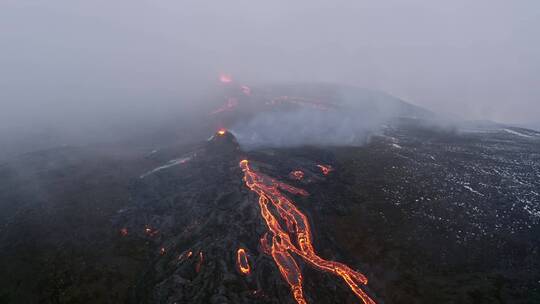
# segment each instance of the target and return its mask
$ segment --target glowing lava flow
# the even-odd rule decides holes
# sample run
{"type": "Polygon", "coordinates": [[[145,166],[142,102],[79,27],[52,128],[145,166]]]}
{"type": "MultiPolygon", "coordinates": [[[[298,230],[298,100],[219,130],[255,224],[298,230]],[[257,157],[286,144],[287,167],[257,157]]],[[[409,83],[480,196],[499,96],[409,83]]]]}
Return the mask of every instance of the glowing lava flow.
{"type": "Polygon", "coordinates": [[[312,244],[312,237],[307,217],[282,193],[280,189],[294,194],[307,195],[305,191],[288,185],[254,171],[250,168],[247,160],[242,160],[239,164],[244,173],[244,181],[247,187],[259,195],[259,203],[262,215],[269,230],[270,243],[266,240],[267,234],[261,240],[262,249],[272,256],[282,276],[290,286],[294,298],[298,304],[307,304],[303,294],[303,277],[299,267],[292,255],[292,252],[317,269],[334,274],[341,277],[355,294],[366,304],[372,304],[376,303],[358,286],[367,284],[367,278],[363,275],[338,262],[324,260],[316,254],[312,244]],[[280,221],[285,222],[286,230],[282,226],[280,221]]]}
{"type": "Polygon", "coordinates": [[[246,255],[245,249],[241,248],[239,248],[237,252],[237,262],[238,268],[241,273],[245,275],[247,275],[249,274],[251,270],[250,267],[248,260],[247,253],[246,255]]]}

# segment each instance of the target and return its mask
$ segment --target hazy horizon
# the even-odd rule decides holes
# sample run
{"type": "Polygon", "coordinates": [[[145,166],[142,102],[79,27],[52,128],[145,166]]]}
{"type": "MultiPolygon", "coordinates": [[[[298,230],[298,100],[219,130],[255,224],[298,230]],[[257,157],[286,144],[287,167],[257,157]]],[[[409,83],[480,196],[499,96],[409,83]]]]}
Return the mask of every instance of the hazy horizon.
{"type": "Polygon", "coordinates": [[[200,1],[75,1],[71,0],[37,1],[5,0],[0,5],[0,67],[1,128],[8,133],[30,126],[42,127],[51,124],[76,129],[83,125],[154,119],[193,109],[198,96],[205,94],[220,72],[227,72],[244,83],[299,82],[326,82],[347,84],[385,92],[432,111],[473,119],[524,124],[539,123],[540,108],[540,4],[532,1],[454,1],[442,4],[417,0],[377,3],[362,1],[275,1],[256,4],[248,0],[222,2],[200,1]]]}

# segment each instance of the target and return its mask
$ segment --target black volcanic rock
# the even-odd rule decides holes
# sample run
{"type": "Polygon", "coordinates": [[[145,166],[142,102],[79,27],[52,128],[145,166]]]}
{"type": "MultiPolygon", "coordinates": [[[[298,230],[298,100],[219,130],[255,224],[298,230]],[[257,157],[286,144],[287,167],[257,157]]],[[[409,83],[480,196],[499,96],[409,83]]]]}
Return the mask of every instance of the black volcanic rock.
{"type": "MultiPolygon", "coordinates": [[[[123,210],[116,222],[118,229],[124,227],[131,231],[138,231],[132,237],[144,239],[152,244],[155,253],[147,271],[134,289],[132,303],[154,302],[177,303],[295,303],[288,288],[271,258],[264,254],[259,247],[259,239],[267,230],[261,216],[256,197],[245,188],[238,163],[247,154],[240,151],[233,135],[227,132],[224,136],[217,134],[198,150],[195,157],[185,164],[144,177],[133,186],[133,200],[136,206],[123,210]],[[237,270],[236,253],[239,248],[246,248],[253,272],[246,277],[237,270]],[[149,227],[153,233],[145,233],[144,227],[149,227]]],[[[335,301],[342,303],[355,302],[354,297],[338,279],[314,272],[306,272],[306,292],[310,300],[326,302],[335,301]],[[317,286],[324,286],[327,291],[317,292],[317,286]],[[335,290],[340,290],[339,294],[335,294],[335,290]]],[[[259,163],[261,167],[277,169],[274,165],[259,163]]]]}

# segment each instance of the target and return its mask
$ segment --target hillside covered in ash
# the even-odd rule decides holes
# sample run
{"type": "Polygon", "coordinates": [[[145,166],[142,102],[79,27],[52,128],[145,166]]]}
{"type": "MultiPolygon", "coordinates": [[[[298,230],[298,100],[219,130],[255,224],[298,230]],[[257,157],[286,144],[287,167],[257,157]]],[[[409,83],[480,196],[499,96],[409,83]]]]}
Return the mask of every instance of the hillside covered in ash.
{"type": "Polygon", "coordinates": [[[387,95],[350,88],[339,90],[330,85],[251,88],[225,79],[223,95],[196,125],[182,131],[199,140],[175,142],[95,145],[84,147],[62,147],[25,154],[0,165],[0,202],[2,226],[0,232],[0,303],[241,303],[511,303],[537,303],[540,299],[540,132],[500,125],[434,123],[442,117],[387,95]]]}

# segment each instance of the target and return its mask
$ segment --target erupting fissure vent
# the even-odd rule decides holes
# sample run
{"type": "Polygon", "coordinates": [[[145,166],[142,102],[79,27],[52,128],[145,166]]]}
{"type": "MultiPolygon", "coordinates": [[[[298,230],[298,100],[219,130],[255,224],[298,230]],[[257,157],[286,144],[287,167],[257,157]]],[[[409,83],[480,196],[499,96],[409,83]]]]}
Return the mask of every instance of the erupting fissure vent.
{"type": "Polygon", "coordinates": [[[292,254],[295,254],[314,267],[322,271],[334,274],[342,278],[353,292],[366,304],[371,304],[375,303],[359,286],[367,284],[367,278],[362,274],[351,269],[344,264],[337,262],[324,260],[315,253],[312,242],[311,232],[307,218],[280,190],[299,195],[309,195],[306,191],[288,185],[252,170],[247,160],[242,160],[239,164],[244,173],[244,181],[247,187],[259,195],[259,202],[261,213],[270,232],[261,238],[261,246],[264,252],[271,255],[282,276],[286,280],[290,287],[294,298],[298,304],[307,304],[303,292],[303,277],[299,267],[292,254]],[[282,227],[280,221],[284,222],[286,227],[282,227]],[[266,239],[270,237],[270,242],[266,239]]]}

